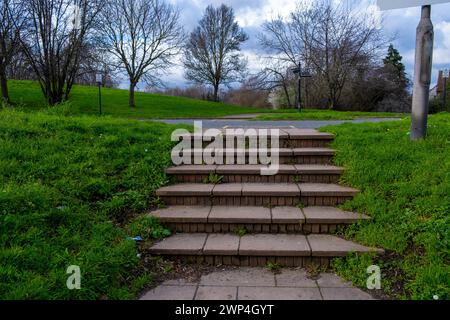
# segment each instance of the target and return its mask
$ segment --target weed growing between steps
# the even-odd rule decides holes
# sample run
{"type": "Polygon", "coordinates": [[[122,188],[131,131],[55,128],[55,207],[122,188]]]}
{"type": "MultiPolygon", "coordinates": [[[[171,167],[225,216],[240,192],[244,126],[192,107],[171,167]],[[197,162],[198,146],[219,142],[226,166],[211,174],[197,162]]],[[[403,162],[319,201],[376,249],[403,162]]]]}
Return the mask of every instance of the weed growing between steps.
{"type": "Polygon", "coordinates": [[[323,131],[335,133],[337,137],[333,147],[338,150],[336,165],[345,166],[347,170],[341,182],[350,186],[361,189],[362,193],[345,205],[345,209],[367,214],[372,217],[373,221],[354,225],[345,231],[345,236],[366,245],[386,248],[387,252],[383,257],[352,257],[335,261],[334,265],[339,274],[351,280],[357,285],[364,288],[368,277],[366,270],[372,264],[380,266],[383,278],[382,282],[384,291],[398,298],[429,299],[450,299],[450,135],[450,114],[441,114],[430,117],[429,138],[420,142],[411,142],[409,138],[410,121],[405,121],[375,124],[349,124],[324,128],[323,131]]]}
{"type": "Polygon", "coordinates": [[[57,109],[52,109],[53,116],[42,111],[32,114],[0,109],[0,299],[132,299],[152,280],[152,274],[141,270],[137,245],[131,237],[142,236],[144,241],[153,238],[161,238],[170,234],[156,220],[144,217],[145,211],[159,204],[153,192],[168,181],[164,170],[170,163],[170,151],[173,146],[169,138],[175,127],[156,123],[145,123],[94,117],[69,117],[58,115],[57,109]],[[81,267],[81,290],[68,290],[66,284],[68,277],[65,270],[73,264],[81,267]]]}

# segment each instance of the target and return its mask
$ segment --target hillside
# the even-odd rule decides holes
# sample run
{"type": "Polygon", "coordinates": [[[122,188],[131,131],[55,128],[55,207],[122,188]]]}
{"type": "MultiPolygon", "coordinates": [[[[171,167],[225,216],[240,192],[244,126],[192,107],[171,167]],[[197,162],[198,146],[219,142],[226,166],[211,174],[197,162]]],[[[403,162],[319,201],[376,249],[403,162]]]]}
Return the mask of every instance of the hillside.
{"type": "MultiPolygon", "coordinates": [[[[265,112],[271,112],[271,110],[254,108],[248,108],[206,101],[192,99],[181,97],[176,97],[138,92],[136,94],[137,107],[133,109],[128,106],[128,93],[126,90],[102,88],[103,110],[104,114],[123,118],[146,119],[189,118],[201,117],[206,118],[222,117],[230,115],[251,114],[265,112]]],[[[9,82],[10,95],[13,103],[22,105],[28,109],[37,110],[47,106],[38,83],[30,81],[13,81],[9,82]]],[[[74,113],[93,114],[98,114],[98,88],[94,87],[80,86],[75,86],[71,94],[70,99],[74,113]]]]}
{"type": "MultiPolygon", "coordinates": [[[[155,119],[198,118],[204,119],[211,118],[219,118],[232,115],[251,114],[260,114],[257,120],[273,121],[278,120],[350,120],[360,118],[385,117],[400,117],[406,115],[393,113],[361,112],[343,112],[345,111],[307,109],[300,113],[295,109],[276,110],[244,107],[193,99],[138,92],[136,95],[137,107],[133,109],[128,106],[128,91],[119,89],[112,89],[102,88],[102,104],[103,114],[121,118],[140,119],[155,119]]],[[[21,106],[28,110],[39,110],[46,107],[46,103],[44,99],[39,86],[36,82],[28,81],[9,81],[11,99],[14,104],[21,106]]],[[[98,99],[98,87],[75,86],[70,96],[71,114],[87,114],[95,115],[99,114],[98,99]]]]}

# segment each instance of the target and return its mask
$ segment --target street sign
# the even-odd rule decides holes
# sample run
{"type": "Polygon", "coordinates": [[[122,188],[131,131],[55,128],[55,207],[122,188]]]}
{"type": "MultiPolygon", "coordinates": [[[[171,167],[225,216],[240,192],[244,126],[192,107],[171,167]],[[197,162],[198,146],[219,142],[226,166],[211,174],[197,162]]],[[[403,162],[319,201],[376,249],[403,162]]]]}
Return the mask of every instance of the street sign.
{"type": "Polygon", "coordinates": [[[379,6],[381,10],[387,10],[404,8],[421,6],[428,5],[450,2],[450,0],[378,0],[378,6],[379,6]]]}

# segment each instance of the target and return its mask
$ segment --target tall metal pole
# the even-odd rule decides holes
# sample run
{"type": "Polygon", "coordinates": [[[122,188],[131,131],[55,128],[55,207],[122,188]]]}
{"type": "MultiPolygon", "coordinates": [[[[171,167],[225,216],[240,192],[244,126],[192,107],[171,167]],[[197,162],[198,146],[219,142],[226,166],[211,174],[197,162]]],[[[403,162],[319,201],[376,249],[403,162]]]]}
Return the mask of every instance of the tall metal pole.
{"type": "Polygon", "coordinates": [[[101,85],[103,85],[99,82],[98,81],[99,93],[99,111],[101,116],[102,114],[102,104],[101,89],[101,85]]]}
{"type": "Polygon", "coordinates": [[[414,88],[412,110],[411,140],[419,140],[425,138],[427,133],[427,126],[429,106],[429,92],[431,80],[434,34],[433,25],[431,19],[431,5],[422,6],[421,20],[417,28],[415,67],[414,88]]]}
{"type": "Polygon", "coordinates": [[[301,112],[302,110],[302,88],[301,84],[302,76],[302,67],[300,62],[299,66],[299,70],[298,77],[299,75],[298,86],[298,111],[301,112]]]}

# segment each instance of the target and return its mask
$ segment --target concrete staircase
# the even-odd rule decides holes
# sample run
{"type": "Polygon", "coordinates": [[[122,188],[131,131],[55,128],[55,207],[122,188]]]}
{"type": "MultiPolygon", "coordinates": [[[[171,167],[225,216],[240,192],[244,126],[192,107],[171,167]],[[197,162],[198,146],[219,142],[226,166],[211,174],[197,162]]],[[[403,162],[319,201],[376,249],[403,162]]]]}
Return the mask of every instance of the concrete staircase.
{"type": "MultiPolygon", "coordinates": [[[[290,129],[281,129],[279,154],[281,165],[278,174],[271,176],[261,176],[262,165],[185,165],[167,169],[167,174],[173,178],[175,184],[158,190],[157,195],[167,204],[167,208],[150,213],[175,232],[174,236],[152,245],[149,249],[150,254],[183,259],[189,262],[239,266],[264,266],[270,262],[286,266],[301,267],[311,263],[327,267],[332,258],[344,256],[351,252],[382,252],[382,250],[365,247],[332,235],[338,227],[369,219],[366,215],[339,210],[337,206],[352,198],[359,190],[338,185],[344,169],[332,165],[335,152],[329,147],[335,136],[313,130],[290,129]],[[221,181],[216,184],[206,183],[212,175],[221,181]]],[[[235,151],[248,156],[253,151],[248,149],[235,151]]],[[[200,153],[193,144],[190,151],[192,155],[200,153]]],[[[218,150],[221,158],[223,152],[226,164],[225,150],[218,150]]]]}

